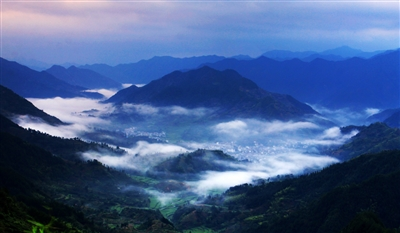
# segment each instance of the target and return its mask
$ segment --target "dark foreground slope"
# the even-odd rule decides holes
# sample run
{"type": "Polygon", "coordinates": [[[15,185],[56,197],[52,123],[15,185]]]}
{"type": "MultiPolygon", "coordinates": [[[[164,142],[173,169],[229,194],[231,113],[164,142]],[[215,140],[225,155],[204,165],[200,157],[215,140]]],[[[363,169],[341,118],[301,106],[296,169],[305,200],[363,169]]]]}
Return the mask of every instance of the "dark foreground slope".
{"type": "Polygon", "coordinates": [[[396,184],[400,183],[400,151],[386,151],[376,154],[369,154],[363,155],[347,162],[333,165],[321,171],[295,178],[289,178],[274,182],[267,182],[256,186],[247,184],[231,188],[221,196],[209,197],[204,206],[189,205],[178,209],[175,214],[173,220],[177,227],[187,229],[203,226],[216,230],[222,230],[226,232],[339,232],[350,223],[349,227],[353,227],[368,216],[367,225],[376,220],[381,223],[381,230],[388,228],[398,228],[400,224],[400,205],[398,201],[400,197],[400,187],[396,184]]]}
{"type": "Polygon", "coordinates": [[[147,208],[150,202],[149,197],[140,187],[133,190],[124,190],[125,187],[137,186],[137,183],[125,174],[106,166],[95,160],[85,161],[69,161],[53,155],[44,149],[28,143],[8,133],[0,132],[0,193],[1,197],[6,198],[1,200],[1,207],[0,232],[7,232],[64,232],[174,232],[174,226],[158,212],[147,208]]]}
{"type": "Polygon", "coordinates": [[[179,106],[191,109],[196,108],[208,108],[214,110],[214,118],[255,118],[287,120],[304,116],[308,114],[317,114],[311,107],[294,99],[292,96],[268,92],[260,88],[253,82],[241,76],[236,72],[232,70],[219,71],[206,67],[198,69],[185,72],[176,71],[156,80],[141,88],[133,87],[123,90],[112,97],[107,101],[117,104],[127,103],[138,104],[146,104],[156,106],[179,106]]]}
{"type": "Polygon", "coordinates": [[[25,129],[14,123],[12,121],[0,114],[0,132],[4,132],[20,138],[25,141],[32,144],[45,149],[53,154],[63,158],[71,161],[75,161],[80,160],[79,153],[87,151],[106,151],[111,154],[121,154],[125,151],[113,148],[103,143],[101,144],[93,142],[89,143],[85,142],[78,138],[73,138],[67,139],[54,136],[34,130],[30,129],[25,129]]]}
{"type": "Polygon", "coordinates": [[[389,150],[400,149],[400,129],[396,128],[392,128],[384,123],[377,122],[366,127],[360,127],[360,132],[353,137],[347,142],[343,145],[329,153],[333,156],[342,160],[347,160],[351,158],[355,157],[361,154],[370,153],[375,153],[379,152],[383,150],[389,150]]]}
{"type": "Polygon", "coordinates": [[[58,125],[65,124],[60,120],[53,116],[49,115],[43,111],[36,108],[33,104],[22,97],[18,95],[11,90],[1,85],[0,86],[0,94],[1,98],[0,101],[0,113],[9,118],[12,118],[21,115],[27,115],[29,116],[45,122],[52,125],[58,125]]]}

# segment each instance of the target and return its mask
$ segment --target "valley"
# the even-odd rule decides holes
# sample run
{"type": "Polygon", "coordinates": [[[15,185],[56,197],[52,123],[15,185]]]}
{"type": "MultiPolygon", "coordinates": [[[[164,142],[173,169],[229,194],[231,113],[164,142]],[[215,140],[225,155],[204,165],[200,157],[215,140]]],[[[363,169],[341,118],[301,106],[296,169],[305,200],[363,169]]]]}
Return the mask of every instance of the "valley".
{"type": "MultiPolygon", "coordinates": [[[[126,74],[119,73],[119,81],[105,76],[117,72],[118,68],[91,66],[65,68],[56,66],[40,73],[14,62],[2,60],[0,149],[1,153],[0,194],[3,198],[1,205],[0,231],[9,232],[228,232],[349,232],[360,224],[379,223],[376,228],[386,232],[399,232],[399,207],[397,202],[400,192],[398,187],[400,167],[400,130],[398,126],[398,100],[390,98],[399,92],[398,87],[387,88],[382,99],[389,98],[388,102],[378,100],[368,105],[363,98],[353,98],[347,108],[343,106],[342,92],[336,95],[334,89],[344,85],[330,83],[333,96],[320,97],[308,87],[322,91],[310,78],[316,71],[314,66],[318,61],[268,60],[264,57],[244,60],[210,56],[189,59],[185,67],[185,59],[158,57],[147,62],[165,59],[181,69],[166,73],[140,87],[133,85],[123,90],[121,81],[128,82],[126,74]],[[261,87],[254,70],[285,77],[275,84],[287,92],[275,93],[261,87]],[[295,80],[289,85],[283,85],[285,78],[298,77],[290,73],[256,67],[270,67],[265,62],[276,63],[275,70],[281,66],[289,70],[296,61],[304,75],[302,81],[295,80]],[[307,81],[302,96],[309,101],[313,93],[317,95],[311,103],[299,101],[290,94],[295,86],[307,81]],[[113,94],[108,97],[92,90],[98,88],[113,94]],[[245,78],[242,73],[248,74],[252,79],[245,78]],[[325,97],[334,104],[326,104],[325,97]],[[25,81],[31,85],[19,85],[25,81]]],[[[358,63],[378,64],[376,69],[380,70],[383,61],[397,62],[398,50],[372,56],[358,63]]],[[[385,68],[384,87],[398,81],[400,75],[391,68],[385,68]]],[[[324,61],[326,67],[351,66],[355,61],[350,58],[336,63],[324,61]]],[[[367,85],[360,85],[358,94],[371,92],[382,93],[367,85]]],[[[140,73],[145,60],[129,67],[140,73]]],[[[351,70],[356,80],[365,73],[358,73],[360,65],[351,70]]]]}

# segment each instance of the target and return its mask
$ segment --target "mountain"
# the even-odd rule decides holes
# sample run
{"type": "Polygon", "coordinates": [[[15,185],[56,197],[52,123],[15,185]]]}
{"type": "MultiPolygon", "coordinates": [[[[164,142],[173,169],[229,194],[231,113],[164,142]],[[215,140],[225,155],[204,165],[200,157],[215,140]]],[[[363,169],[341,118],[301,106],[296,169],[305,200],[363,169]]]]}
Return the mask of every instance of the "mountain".
{"type": "Polygon", "coordinates": [[[225,57],[210,55],[211,56],[206,56],[183,58],[177,58],[166,56],[158,57],[154,57],[148,60],[142,60],[136,63],[122,64],[113,67],[102,64],[80,66],[79,68],[89,69],[105,76],[113,79],[121,83],[142,84],[146,84],[153,80],[160,78],[163,76],[176,70],[183,70],[195,68],[204,63],[212,63],[224,59],[225,57]]]}
{"type": "Polygon", "coordinates": [[[44,71],[40,72],[31,69],[27,67],[11,61],[1,58],[0,57],[1,75],[0,84],[12,90],[19,95],[25,98],[51,98],[59,96],[65,98],[79,97],[98,98],[102,98],[102,94],[96,93],[84,92],[86,88],[71,85],[59,79],[44,71]]]}
{"type": "Polygon", "coordinates": [[[398,112],[393,113],[391,116],[386,119],[385,119],[384,123],[391,127],[393,127],[400,128],[400,111],[396,111],[398,112]]]}
{"type": "Polygon", "coordinates": [[[4,115],[10,119],[19,115],[29,115],[29,116],[45,122],[52,125],[60,125],[65,124],[60,120],[53,116],[49,115],[43,111],[37,108],[30,102],[24,98],[16,94],[12,91],[4,86],[0,85],[0,97],[1,95],[0,104],[0,114],[4,115]]]}
{"type": "MultiPolygon", "coordinates": [[[[320,171],[297,177],[289,176],[275,181],[261,180],[258,185],[248,184],[232,187],[221,195],[208,196],[202,205],[191,204],[178,207],[172,219],[177,229],[194,229],[201,227],[219,232],[341,232],[342,229],[354,226],[360,215],[372,215],[374,219],[382,224],[378,224],[382,230],[397,229],[400,223],[400,213],[399,208],[400,188],[397,184],[400,180],[400,150],[386,151],[376,154],[368,154],[360,156],[347,162],[334,164],[320,171]]],[[[374,223],[367,220],[364,224],[367,227],[374,223]]],[[[355,232],[373,232],[360,230],[355,232]]]]}
{"type": "Polygon", "coordinates": [[[239,164],[235,158],[231,156],[226,154],[219,150],[210,150],[198,149],[196,151],[184,154],[181,154],[176,157],[170,158],[160,163],[147,172],[149,176],[156,177],[181,179],[182,180],[193,179],[203,172],[208,171],[217,171],[236,170],[230,166],[233,163],[239,164]]]}
{"type": "Polygon", "coordinates": [[[261,56],[265,57],[279,61],[289,60],[297,58],[298,59],[304,59],[315,54],[317,54],[317,52],[311,51],[298,52],[294,52],[286,50],[272,50],[262,54],[261,56]]]}
{"type": "Polygon", "coordinates": [[[340,47],[328,50],[326,50],[320,53],[322,55],[333,55],[340,56],[344,58],[360,57],[361,58],[370,58],[374,56],[383,52],[384,51],[365,52],[361,50],[352,48],[348,46],[342,46],[340,47]]]}
{"type": "Polygon", "coordinates": [[[78,68],[76,66],[72,66],[67,69],[61,66],[55,65],[45,71],[49,73],[55,77],[68,83],[75,86],[79,86],[91,89],[98,89],[102,88],[109,89],[121,89],[123,85],[109,78],[99,74],[91,70],[78,68]]]}
{"type": "Polygon", "coordinates": [[[199,107],[214,109],[214,117],[223,118],[235,118],[239,117],[248,118],[281,119],[289,119],[297,117],[301,117],[307,114],[318,114],[311,107],[298,101],[289,95],[277,94],[268,92],[260,88],[252,81],[241,76],[235,71],[231,70],[219,71],[205,66],[199,69],[184,72],[178,71],[173,72],[140,88],[135,87],[131,87],[115,94],[108,101],[116,104],[129,103],[154,105],[155,106],[179,106],[187,108],[201,108],[199,107]]]}
{"type": "Polygon", "coordinates": [[[243,76],[248,78],[253,81],[262,88],[272,92],[288,94],[303,102],[320,105],[330,108],[351,108],[359,110],[363,110],[371,107],[383,109],[388,108],[397,108],[400,104],[400,89],[398,84],[400,83],[400,71],[399,66],[400,62],[399,49],[367,59],[355,58],[335,62],[320,59],[316,59],[310,62],[306,62],[296,59],[284,61],[277,61],[264,57],[247,61],[240,61],[233,59],[227,59],[211,64],[206,65],[218,70],[233,69],[243,76]]]}
{"type": "Polygon", "coordinates": [[[366,52],[358,49],[354,49],[348,46],[342,46],[337,48],[326,50],[321,52],[309,51],[299,52],[295,52],[284,50],[273,50],[262,54],[262,56],[273,59],[279,61],[298,59],[309,62],[313,60],[318,58],[331,61],[338,61],[343,60],[354,57],[366,58],[370,58],[374,56],[383,52],[384,51],[366,52]]]}
{"type": "Polygon", "coordinates": [[[316,53],[316,54],[311,55],[307,57],[300,59],[301,60],[306,62],[310,62],[316,59],[321,59],[331,61],[338,61],[345,60],[345,58],[341,57],[343,56],[329,54],[327,55],[320,54],[316,53]]]}
{"type": "Polygon", "coordinates": [[[397,108],[393,109],[387,109],[371,116],[367,118],[367,120],[366,121],[370,123],[375,122],[382,122],[386,124],[391,127],[398,128],[400,128],[400,108],[397,108]]]}
{"type": "Polygon", "coordinates": [[[346,143],[339,148],[330,153],[332,155],[343,160],[346,160],[352,158],[361,154],[370,153],[376,153],[381,151],[386,150],[400,149],[400,129],[396,128],[392,128],[383,123],[378,122],[370,125],[368,127],[362,128],[358,134],[354,136],[346,143]]]}

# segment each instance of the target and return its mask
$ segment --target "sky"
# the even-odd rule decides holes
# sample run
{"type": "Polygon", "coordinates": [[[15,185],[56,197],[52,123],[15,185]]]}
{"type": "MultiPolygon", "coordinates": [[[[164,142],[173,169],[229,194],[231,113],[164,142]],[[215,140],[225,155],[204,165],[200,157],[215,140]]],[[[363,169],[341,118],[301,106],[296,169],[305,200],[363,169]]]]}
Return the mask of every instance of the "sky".
{"type": "Polygon", "coordinates": [[[1,57],[11,60],[33,60],[51,64],[62,64],[67,63],[86,64],[103,63],[111,65],[136,62],[142,59],[149,59],[154,56],[188,57],[206,55],[234,56],[241,54],[257,57],[265,52],[276,49],[296,51],[322,51],[345,45],[365,51],[387,50],[399,47],[399,1],[230,1],[226,0],[212,1],[183,1],[179,0],[169,1],[110,1],[104,0],[98,1],[86,0],[82,1],[22,0],[1,0],[1,57]]]}

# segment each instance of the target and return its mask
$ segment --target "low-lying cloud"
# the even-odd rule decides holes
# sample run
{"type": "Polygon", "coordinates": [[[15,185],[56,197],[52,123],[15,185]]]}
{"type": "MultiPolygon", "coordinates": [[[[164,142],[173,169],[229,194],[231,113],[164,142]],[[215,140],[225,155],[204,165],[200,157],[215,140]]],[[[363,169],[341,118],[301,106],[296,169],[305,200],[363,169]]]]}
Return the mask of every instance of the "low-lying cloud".
{"type": "Polygon", "coordinates": [[[113,111],[113,108],[111,104],[102,104],[95,100],[84,98],[63,98],[58,97],[54,98],[44,99],[31,98],[27,99],[39,109],[44,109],[45,112],[56,117],[69,125],[56,126],[52,126],[42,122],[38,121],[27,116],[21,116],[14,119],[20,126],[37,130],[56,136],[69,138],[74,137],[80,137],[85,132],[89,132],[93,130],[93,127],[103,127],[109,125],[109,121],[100,118],[101,115],[109,113],[113,111]]]}
{"type": "Polygon", "coordinates": [[[123,155],[119,155],[105,154],[97,152],[91,151],[83,152],[82,157],[86,160],[90,160],[95,159],[103,163],[113,167],[124,169],[132,169],[144,172],[150,168],[167,159],[167,158],[174,157],[189,150],[181,146],[171,144],[157,143],[150,143],[143,141],[138,141],[134,147],[130,148],[122,148],[128,152],[123,155]]]}
{"type": "Polygon", "coordinates": [[[175,106],[157,107],[151,105],[143,104],[138,104],[124,103],[122,104],[122,108],[121,110],[127,113],[136,113],[142,115],[161,115],[165,114],[170,115],[175,115],[196,116],[203,116],[212,111],[212,110],[205,108],[196,108],[190,109],[179,106],[175,106]]]}
{"type": "Polygon", "coordinates": [[[91,131],[91,129],[82,124],[74,124],[54,126],[49,124],[45,122],[40,119],[27,115],[21,115],[13,118],[13,121],[19,125],[24,128],[37,130],[41,132],[44,132],[53,136],[63,137],[68,138],[72,138],[79,137],[81,132],[90,131],[91,131]]]}
{"type": "Polygon", "coordinates": [[[329,109],[322,106],[314,105],[311,107],[328,119],[340,126],[355,125],[361,125],[365,124],[368,117],[372,115],[380,112],[380,110],[375,108],[367,108],[362,111],[358,111],[352,110],[348,108],[334,109],[336,110],[329,109]]]}
{"type": "Polygon", "coordinates": [[[108,99],[109,98],[117,93],[119,91],[116,89],[91,89],[89,90],[85,90],[85,92],[89,92],[98,93],[102,94],[104,97],[108,99]]]}
{"type": "Polygon", "coordinates": [[[287,122],[277,121],[263,121],[252,119],[247,119],[245,120],[235,120],[227,122],[220,123],[213,126],[213,131],[218,134],[235,135],[239,138],[241,138],[244,136],[259,136],[273,134],[277,134],[285,132],[294,132],[298,130],[305,129],[317,129],[321,127],[313,123],[309,122],[295,122],[291,121],[287,122]]]}
{"type": "MultiPolygon", "coordinates": [[[[221,150],[243,162],[228,164],[232,169],[225,172],[208,171],[201,175],[198,181],[185,181],[192,191],[200,195],[204,195],[214,190],[225,190],[233,186],[245,183],[250,183],[258,179],[265,179],[279,175],[292,174],[296,175],[308,170],[320,169],[333,163],[340,162],[336,159],[323,154],[324,148],[332,146],[339,146],[359,132],[353,131],[347,134],[343,134],[339,127],[326,127],[311,120],[295,121],[267,121],[252,119],[234,119],[229,121],[192,126],[200,129],[204,134],[210,136],[194,141],[178,141],[173,144],[165,143],[152,143],[140,141],[130,148],[123,148],[127,153],[119,155],[102,152],[87,151],[82,153],[82,158],[86,160],[95,159],[106,165],[123,169],[131,169],[144,172],[168,158],[200,148],[204,149],[221,150]]],[[[113,105],[100,103],[94,100],[80,98],[70,99],[55,98],[51,99],[29,99],[33,104],[70,125],[54,127],[26,116],[19,117],[19,124],[24,127],[36,129],[54,135],[62,137],[75,137],[86,131],[90,131],[95,127],[101,128],[113,125],[110,121],[100,118],[115,111],[113,105]]],[[[160,107],[138,104],[122,104],[122,110],[126,113],[139,114],[148,119],[152,116],[203,116],[211,113],[212,109],[200,108],[190,109],[177,106],[160,107]]],[[[364,112],[353,115],[341,116],[346,110],[329,111],[325,108],[325,112],[329,114],[342,122],[347,122],[360,118],[377,111],[374,109],[368,109],[364,112]]],[[[160,202],[165,203],[173,199],[175,195],[164,196],[159,193],[153,193],[152,195],[161,197],[160,202]]],[[[127,129],[135,130],[138,125],[126,125],[127,129]]],[[[170,132],[166,131],[167,139],[170,132]]],[[[139,124],[146,124],[145,120],[139,124]]],[[[125,129],[119,129],[122,133],[125,129]]]]}
{"type": "Polygon", "coordinates": [[[242,164],[233,164],[232,166],[241,169],[236,171],[229,171],[223,172],[209,171],[204,174],[198,182],[190,182],[195,192],[200,195],[206,195],[212,191],[223,191],[234,186],[246,183],[252,183],[259,179],[266,179],[280,175],[285,175],[290,174],[297,175],[302,173],[306,170],[315,171],[334,163],[338,163],[338,160],[329,156],[309,155],[293,152],[289,153],[272,155],[264,155],[258,162],[254,162],[242,164]]]}

